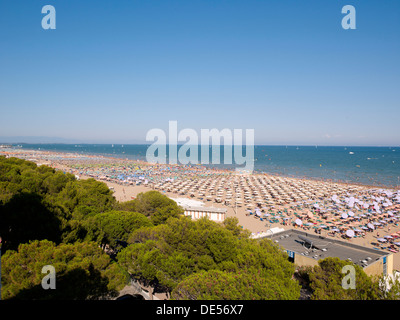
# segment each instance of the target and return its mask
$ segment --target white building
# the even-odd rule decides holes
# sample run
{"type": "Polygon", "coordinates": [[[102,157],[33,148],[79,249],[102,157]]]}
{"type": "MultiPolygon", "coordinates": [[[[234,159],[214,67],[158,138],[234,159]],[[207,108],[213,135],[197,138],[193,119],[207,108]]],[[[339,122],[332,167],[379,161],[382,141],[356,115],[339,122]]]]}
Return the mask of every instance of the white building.
{"type": "Polygon", "coordinates": [[[226,216],[227,209],[211,207],[199,207],[183,206],[181,207],[185,210],[184,215],[187,216],[191,216],[193,220],[195,220],[203,217],[207,217],[211,220],[217,222],[222,222],[225,220],[226,216]]]}
{"type": "Polygon", "coordinates": [[[217,222],[223,222],[226,217],[227,209],[222,208],[210,207],[206,207],[202,202],[184,198],[171,199],[184,209],[184,216],[191,216],[193,220],[196,220],[203,217],[207,217],[211,220],[217,222]]]}

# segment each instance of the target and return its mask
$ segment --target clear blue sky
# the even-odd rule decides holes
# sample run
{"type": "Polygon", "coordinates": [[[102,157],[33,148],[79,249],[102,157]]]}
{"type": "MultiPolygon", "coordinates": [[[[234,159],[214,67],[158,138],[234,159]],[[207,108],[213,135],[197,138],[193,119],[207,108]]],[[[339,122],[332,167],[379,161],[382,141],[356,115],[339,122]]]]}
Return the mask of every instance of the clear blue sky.
{"type": "Polygon", "coordinates": [[[303,0],[250,1],[246,0],[121,0],[117,1],[33,0],[0,0],[0,136],[43,136],[97,142],[124,143],[144,141],[147,131],[153,128],[167,129],[169,120],[177,120],[179,129],[192,128],[198,131],[202,128],[254,129],[256,144],[335,145],[400,145],[400,0],[303,0]],[[356,8],[357,30],[343,30],[341,8],[348,3],[356,8]],[[49,4],[56,8],[56,30],[42,30],[42,7],[49,4]]]}

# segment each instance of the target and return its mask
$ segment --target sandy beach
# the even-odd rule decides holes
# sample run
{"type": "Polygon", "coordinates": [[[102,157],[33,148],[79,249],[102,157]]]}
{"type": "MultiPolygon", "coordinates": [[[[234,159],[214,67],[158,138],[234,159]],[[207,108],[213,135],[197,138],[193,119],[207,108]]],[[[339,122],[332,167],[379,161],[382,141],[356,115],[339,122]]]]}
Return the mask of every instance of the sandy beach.
{"type": "Polygon", "coordinates": [[[271,228],[279,227],[284,229],[299,228],[320,234],[325,237],[330,237],[394,253],[394,270],[400,270],[400,194],[399,190],[379,188],[368,186],[283,177],[265,174],[239,174],[233,171],[223,170],[214,170],[201,166],[190,166],[150,164],[145,162],[90,155],[81,155],[56,152],[25,150],[8,150],[0,150],[0,154],[22,158],[53,167],[58,170],[75,174],[78,179],[94,178],[107,184],[114,192],[115,198],[119,201],[128,201],[133,199],[141,192],[156,190],[172,198],[187,198],[203,202],[204,206],[226,208],[228,217],[237,217],[240,225],[249,230],[256,236],[271,228]]]}

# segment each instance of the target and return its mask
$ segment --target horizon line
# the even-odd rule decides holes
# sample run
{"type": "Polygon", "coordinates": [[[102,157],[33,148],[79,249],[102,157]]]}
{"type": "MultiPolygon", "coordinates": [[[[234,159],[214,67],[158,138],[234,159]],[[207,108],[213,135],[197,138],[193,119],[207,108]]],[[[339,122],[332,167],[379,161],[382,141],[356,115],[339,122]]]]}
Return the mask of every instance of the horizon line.
{"type": "MultiPolygon", "coordinates": [[[[131,143],[109,142],[98,142],[96,143],[90,142],[37,142],[33,143],[29,142],[17,142],[9,143],[0,141],[0,145],[13,145],[11,146],[20,145],[44,145],[48,144],[55,145],[120,145],[124,146],[141,145],[153,145],[153,143],[143,143],[145,142],[137,143],[131,143]]],[[[268,147],[274,146],[285,147],[347,147],[376,147],[399,148],[400,145],[338,145],[330,145],[308,144],[254,144],[254,146],[261,147],[263,146],[268,147]]],[[[172,145],[177,146],[181,146],[186,145],[185,143],[179,144],[172,144],[166,143],[167,146],[172,145]]],[[[214,145],[208,144],[199,144],[196,146],[207,146],[211,147],[214,145]]],[[[240,145],[231,144],[226,146],[240,146],[240,145]]],[[[225,146],[224,144],[217,144],[214,146],[225,146]]],[[[247,145],[243,144],[242,146],[244,147],[247,145]]],[[[186,146],[191,146],[190,144],[186,146]]]]}

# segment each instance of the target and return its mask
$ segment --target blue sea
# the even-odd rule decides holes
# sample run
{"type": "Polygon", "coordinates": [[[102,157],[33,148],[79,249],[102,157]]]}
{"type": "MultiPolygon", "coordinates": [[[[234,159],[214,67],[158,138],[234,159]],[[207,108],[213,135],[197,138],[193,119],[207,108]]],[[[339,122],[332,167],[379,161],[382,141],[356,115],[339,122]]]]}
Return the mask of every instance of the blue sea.
{"type": "MultiPolygon", "coordinates": [[[[384,187],[398,187],[400,183],[400,147],[377,147],[301,146],[260,146],[254,147],[254,171],[293,177],[320,179],[342,182],[356,183],[384,187]]],[[[23,144],[21,148],[26,149],[45,150],[63,152],[71,152],[83,154],[102,155],[135,160],[146,160],[146,152],[149,145],[93,144],[23,144]]],[[[212,167],[234,168],[234,165],[212,165],[212,167]]],[[[223,150],[221,145],[221,162],[223,162],[223,150]]],[[[243,147],[243,157],[246,151],[243,147]]],[[[212,153],[210,148],[210,158],[212,153]]]]}

